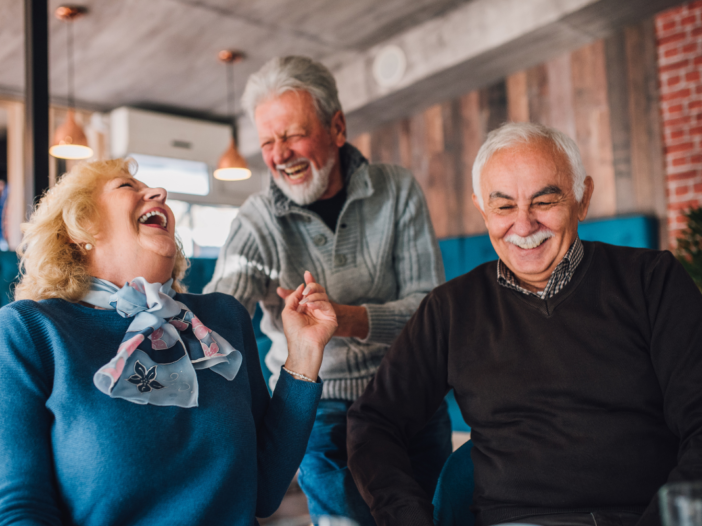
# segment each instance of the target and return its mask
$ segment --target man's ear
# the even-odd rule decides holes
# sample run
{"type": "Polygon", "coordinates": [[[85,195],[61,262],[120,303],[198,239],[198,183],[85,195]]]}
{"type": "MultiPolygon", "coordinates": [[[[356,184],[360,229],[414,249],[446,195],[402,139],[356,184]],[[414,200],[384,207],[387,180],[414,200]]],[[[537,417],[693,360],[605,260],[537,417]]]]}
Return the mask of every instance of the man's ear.
{"type": "Polygon", "coordinates": [[[582,221],[586,218],[590,203],[592,195],[594,191],[594,182],[591,176],[586,176],[584,183],[585,188],[584,190],[582,199],[579,204],[578,215],[578,220],[582,221]]]}
{"type": "Polygon", "coordinates": [[[340,148],[345,144],[346,140],[346,126],[345,117],[342,111],[340,110],[333,115],[331,123],[331,132],[332,138],[336,146],[340,148]]]}
{"type": "Polygon", "coordinates": [[[478,198],[476,194],[472,194],[472,198],[474,206],[478,209],[483,218],[486,228],[488,227],[487,216],[485,212],[481,207],[478,198]]]}

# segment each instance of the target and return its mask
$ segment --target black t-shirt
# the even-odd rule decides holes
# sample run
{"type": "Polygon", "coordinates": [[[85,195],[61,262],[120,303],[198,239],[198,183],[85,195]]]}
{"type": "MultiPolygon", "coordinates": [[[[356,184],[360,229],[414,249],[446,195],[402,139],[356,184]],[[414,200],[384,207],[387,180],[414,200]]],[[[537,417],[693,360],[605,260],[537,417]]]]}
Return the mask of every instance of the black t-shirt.
{"type": "Polygon", "coordinates": [[[347,194],[345,186],[337,194],[330,198],[322,200],[318,200],[305,207],[309,210],[318,214],[328,227],[334,232],[336,231],[336,227],[340,213],[346,200],[347,194]]]}

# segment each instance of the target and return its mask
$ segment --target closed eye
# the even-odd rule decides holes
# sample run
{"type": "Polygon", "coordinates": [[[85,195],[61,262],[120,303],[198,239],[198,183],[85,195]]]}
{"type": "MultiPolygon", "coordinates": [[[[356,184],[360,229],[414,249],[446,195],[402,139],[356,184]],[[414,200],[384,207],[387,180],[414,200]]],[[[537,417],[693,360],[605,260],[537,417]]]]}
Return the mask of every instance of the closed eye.
{"type": "Polygon", "coordinates": [[[121,188],[126,186],[128,187],[132,187],[132,184],[130,183],[125,182],[118,186],[118,188],[121,188]]]}
{"type": "Polygon", "coordinates": [[[532,204],[535,206],[550,206],[556,204],[557,201],[555,200],[551,201],[539,201],[532,204]]]}

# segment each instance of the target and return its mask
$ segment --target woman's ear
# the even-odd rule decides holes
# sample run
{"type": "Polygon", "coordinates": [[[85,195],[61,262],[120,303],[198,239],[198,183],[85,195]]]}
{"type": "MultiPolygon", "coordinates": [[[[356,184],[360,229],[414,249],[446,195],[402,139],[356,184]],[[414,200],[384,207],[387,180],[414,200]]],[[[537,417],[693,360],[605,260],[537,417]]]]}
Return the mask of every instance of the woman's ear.
{"type": "Polygon", "coordinates": [[[87,241],[78,241],[73,239],[69,239],[70,244],[75,245],[76,247],[86,251],[91,251],[94,247],[94,243],[90,241],[86,240],[87,241]]]}

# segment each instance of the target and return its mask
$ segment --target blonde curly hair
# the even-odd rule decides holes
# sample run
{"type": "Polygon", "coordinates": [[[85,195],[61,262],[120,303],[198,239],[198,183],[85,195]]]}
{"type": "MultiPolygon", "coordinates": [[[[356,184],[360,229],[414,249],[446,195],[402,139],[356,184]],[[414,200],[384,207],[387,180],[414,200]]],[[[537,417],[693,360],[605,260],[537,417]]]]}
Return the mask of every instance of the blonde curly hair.
{"type": "MultiPolygon", "coordinates": [[[[115,160],[80,163],[70,170],[55,186],[44,193],[28,222],[22,224],[23,240],[17,252],[20,257],[20,280],[14,291],[14,300],[27,299],[36,301],[51,298],[58,298],[73,302],[79,301],[89,290],[91,277],[87,270],[87,253],[84,247],[86,243],[95,244],[94,234],[88,230],[89,225],[98,217],[98,212],[95,200],[95,190],[99,184],[117,177],[132,176],[136,171],[136,162],[131,159],[115,159],[115,160]]],[[[177,293],[186,291],[180,281],[184,276],[189,264],[184,254],[180,240],[176,238],[177,252],[173,272],[173,288],[177,293]]]]}

